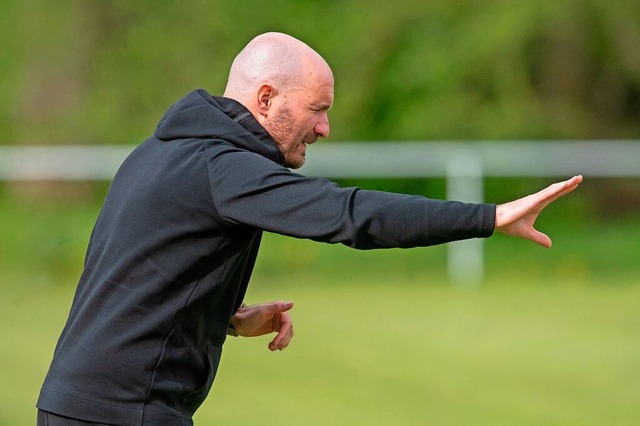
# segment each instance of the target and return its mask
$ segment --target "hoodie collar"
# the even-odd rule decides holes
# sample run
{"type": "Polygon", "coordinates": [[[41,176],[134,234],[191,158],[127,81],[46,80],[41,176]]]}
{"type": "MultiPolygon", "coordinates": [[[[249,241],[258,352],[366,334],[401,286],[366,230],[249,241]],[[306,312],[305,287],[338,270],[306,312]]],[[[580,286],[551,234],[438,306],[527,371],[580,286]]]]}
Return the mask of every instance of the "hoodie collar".
{"type": "Polygon", "coordinates": [[[213,96],[203,89],[199,89],[191,92],[172,106],[164,115],[156,127],[155,136],[159,139],[166,141],[182,138],[197,138],[222,139],[239,147],[259,154],[279,164],[283,164],[284,158],[278,147],[269,134],[258,122],[247,108],[237,101],[232,99],[219,96],[213,96]]]}
{"type": "Polygon", "coordinates": [[[218,104],[222,112],[261,141],[266,143],[275,145],[275,143],[264,127],[258,122],[250,111],[243,105],[239,102],[233,99],[220,96],[211,96],[218,104]]]}

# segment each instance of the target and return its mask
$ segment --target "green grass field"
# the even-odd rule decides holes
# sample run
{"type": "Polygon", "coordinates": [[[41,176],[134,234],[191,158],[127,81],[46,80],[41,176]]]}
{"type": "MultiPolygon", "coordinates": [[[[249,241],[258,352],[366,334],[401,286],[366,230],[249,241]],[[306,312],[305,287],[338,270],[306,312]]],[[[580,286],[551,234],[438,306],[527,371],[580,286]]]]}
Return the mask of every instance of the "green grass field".
{"type": "MultiPolygon", "coordinates": [[[[266,349],[267,338],[229,340],[212,394],[196,416],[196,424],[385,425],[461,425],[636,425],[640,417],[640,286],[592,287],[549,285],[543,287],[498,285],[491,288],[462,291],[442,285],[413,286],[402,282],[336,282],[327,287],[315,279],[305,285],[264,283],[248,296],[253,301],[292,297],[297,303],[294,312],[296,335],[289,349],[273,354],[266,349]]],[[[12,288],[3,290],[0,313],[5,348],[0,354],[0,425],[33,425],[35,399],[70,302],[71,288],[12,288]]]]}
{"type": "MultiPolygon", "coordinates": [[[[635,219],[586,228],[582,225],[553,223],[552,213],[544,224],[554,239],[554,248],[548,250],[499,236],[486,242],[487,279],[485,285],[475,288],[452,287],[445,280],[446,247],[358,252],[350,249],[267,235],[248,298],[249,303],[277,299],[293,299],[296,336],[289,349],[273,354],[266,349],[268,338],[229,339],[213,391],[196,416],[196,425],[284,425],[637,425],[640,421],[640,270],[635,219]]],[[[10,201],[6,196],[0,203],[0,322],[3,346],[0,357],[0,425],[27,425],[35,423],[35,401],[71,300],[98,205],[65,203],[54,205],[10,201]]]]}

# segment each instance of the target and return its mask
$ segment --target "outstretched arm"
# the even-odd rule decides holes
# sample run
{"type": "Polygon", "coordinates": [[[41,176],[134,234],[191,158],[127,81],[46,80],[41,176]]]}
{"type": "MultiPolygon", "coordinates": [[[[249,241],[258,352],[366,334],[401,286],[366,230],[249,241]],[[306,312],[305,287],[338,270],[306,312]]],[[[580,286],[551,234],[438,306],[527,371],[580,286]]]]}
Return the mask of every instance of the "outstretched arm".
{"type": "Polygon", "coordinates": [[[536,230],[534,226],[536,220],[541,211],[552,202],[561,197],[573,191],[582,182],[583,177],[579,175],[565,181],[553,184],[546,188],[536,193],[511,202],[496,206],[496,218],[495,231],[503,233],[507,235],[521,237],[530,240],[547,248],[551,247],[552,243],[550,238],[545,234],[536,230]]]}
{"type": "Polygon", "coordinates": [[[272,351],[285,349],[288,345],[293,336],[293,324],[288,312],[293,306],[293,302],[274,301],[274,302],[260,304],[240,307],[231,319],[231,324],[235,330],[235,334],[239,336],[252,337],[265,335],[273,332],[277,333],[273,340],[269,344],[268,348],[272,351]]]}

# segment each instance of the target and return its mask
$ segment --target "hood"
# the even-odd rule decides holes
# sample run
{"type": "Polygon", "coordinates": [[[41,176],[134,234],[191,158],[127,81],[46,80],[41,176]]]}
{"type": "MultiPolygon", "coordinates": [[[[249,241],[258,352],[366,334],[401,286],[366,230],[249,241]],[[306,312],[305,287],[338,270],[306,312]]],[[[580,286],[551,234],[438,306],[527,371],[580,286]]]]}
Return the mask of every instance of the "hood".
{"type": "Polygon", "coordinates": [[[222,139],[240,148],[260,154],[282,165],[284,159],[276,144],[265,129],[257,122],[249,110],[241,104],[233,99],[221,97],[214,97],[202,88],[191,92],[171,106],[163,116],[156,127],[154,136],[163,141],[191,138],[222,139]]]}

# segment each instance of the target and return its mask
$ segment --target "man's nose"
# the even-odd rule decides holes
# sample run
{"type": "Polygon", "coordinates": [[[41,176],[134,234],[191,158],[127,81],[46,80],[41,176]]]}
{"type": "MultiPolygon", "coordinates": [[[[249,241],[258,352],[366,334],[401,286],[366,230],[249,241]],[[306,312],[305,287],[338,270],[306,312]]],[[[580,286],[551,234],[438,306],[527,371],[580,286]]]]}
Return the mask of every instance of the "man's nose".
{"type": "Polygon", "coordinates": [[[330,131],[330,127],[328,117],[325,116],[325,118],[317,123],[316,124],[314,128],[314,132],[319,136],[317,137],[326,138],[329,136],[330,131]]]}

